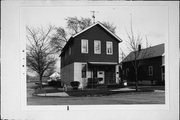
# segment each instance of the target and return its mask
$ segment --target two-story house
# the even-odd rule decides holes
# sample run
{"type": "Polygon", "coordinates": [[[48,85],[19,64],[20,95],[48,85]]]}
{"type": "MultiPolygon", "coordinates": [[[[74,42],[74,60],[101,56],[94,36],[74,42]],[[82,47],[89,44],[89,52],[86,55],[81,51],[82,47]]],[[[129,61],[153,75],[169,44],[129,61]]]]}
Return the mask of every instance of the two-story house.
{"type": "Polygon", "coordinates": [[[71,37],[62,50],[61,55],[60,53],[61,61],[61,79],[66,85],[70,85],[71,80],[72,81],[79,81],[80,83],[80,88],[84,88],[88,85],[87,84],[89,78],[101,78],[101,81],[98,82],[98,84],[102,84],[106,85],[110,84],[114,84],[118,83],[119,72],[118,61],[118,56],[119,54],[118,49],[118,45],[122,40],[117,36],[110,31],[104,26],[99,22],[97,22],[87,28],[76,34],[71,37]]]}
{"type": "MultiPolygon", "coordinates": [[[[139,49],[137,58],[138,70],[138,80],[140,84],[147,84],[145,85],[154,84],[159,84],[164,85],[165,81],[165,59],[164,48],[164,44],[160,44],[155,46],[154,46],[144,49],[139,49]]],[[[129,84],[135,82],[135,72],[133,64],[135,57],[134,52],[132,52],[120,63],[122,64],[123,76],[122,74],[124,80],[125,78],[129,84]]]]}

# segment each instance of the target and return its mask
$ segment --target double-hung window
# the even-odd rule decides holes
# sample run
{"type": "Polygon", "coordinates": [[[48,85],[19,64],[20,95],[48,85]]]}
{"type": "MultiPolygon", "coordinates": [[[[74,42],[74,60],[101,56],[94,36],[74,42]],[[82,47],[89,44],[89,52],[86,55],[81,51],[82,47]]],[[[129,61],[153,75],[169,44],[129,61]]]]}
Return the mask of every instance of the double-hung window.
{"type": "Polygon", "coordinates": [[[81,42],[81,53],[88,53],[88,40],[86,39],[82,39],[81,42]]]}
{"type": "Polygon", "coordinates": [[[97,40],[94,40],[94,54],[101,54],[101,41],[97,40]]]}
{"type": "Polygon", "coordinates": [[[149,76],[153,76],[153,66],[149,66],[148,68],[148,72],[149,76]]]}
{"type": "Polygon", "coordinates": [[[106,54],[111,55],[113,54],[113,43],[109,41],[107,41],[106,44],[106,54]]]}

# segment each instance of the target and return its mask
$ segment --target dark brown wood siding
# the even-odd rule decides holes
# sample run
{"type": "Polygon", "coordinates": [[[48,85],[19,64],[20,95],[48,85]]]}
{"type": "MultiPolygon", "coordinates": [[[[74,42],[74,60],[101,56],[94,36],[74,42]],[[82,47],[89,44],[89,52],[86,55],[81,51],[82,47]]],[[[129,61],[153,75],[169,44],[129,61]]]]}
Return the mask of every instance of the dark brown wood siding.
{"type": "Polygon", "coordinates": [[[99,27],[98,26],[94,26],[94,27],[85,32],[78,36],[74,39],[74,50],[75,52],[74,61],[79,62],[118,62],[118,44],[117,40],[116,40],[111,36],[99,27]],[[81,52],[81,39],[87,39],[88,41],[88,54],[82,53],[81,52]],[[94,40],[100,40],[101,42],[101,54],[94,54],[94,40]],[[106,52],[106,41],[112,41],[113,45],[113,55],[107,55],[106,52]]]}
{"type": "MultiPolygon", "coordinates": [[[[152,81],[158,83],[158,84],[162,82],[161,70],[162,68],[162,57],[154,57],[156,58],[152,58],[141,60],[140,67],[138,69],[138,79],[139,81],[143,80],[147,80],[152,81]],[[148,71],[148,66],[153,66],[153,75],[151,76],[149,76],[148,71]]],[[[135,81],[135,75],[134,68],[132,62],[124,62],[123,64],[122,62],[123,75],[123,79],[127,79],[129,81],[135,81]],[[127,76],[126,71],[127,67],[129,70],[128,74],[127,76]]]]}
{"type": "Polygon", "coordinates": [[[65,66],[66,65],[70,64],[74,62],[117,62],[118,64],[118,43],[117,39],[116,39],[106,31],[102,28],[97,25],[80,34],[74,38],[72,43],[69,45],[64,53],[64,54],[61,55],[61,60],[62,60],[61,64],[61,68],[65,66]],[[94,54],[94,40],[100,40],[101,42],[101,54],[94,54]],[[81,53],[81,40],[83,39],[87,39],[88,41],[88,53],[81,53]],[[107,55],[106,52],[106,41],[111,41],[113,44],[113,54],[111,55],[107,55]],[[68,52],[70,46],[71,48],[71,55],[68,55],[68,52]],[[66,53],[66,58],[65,56],[66,53]]]}

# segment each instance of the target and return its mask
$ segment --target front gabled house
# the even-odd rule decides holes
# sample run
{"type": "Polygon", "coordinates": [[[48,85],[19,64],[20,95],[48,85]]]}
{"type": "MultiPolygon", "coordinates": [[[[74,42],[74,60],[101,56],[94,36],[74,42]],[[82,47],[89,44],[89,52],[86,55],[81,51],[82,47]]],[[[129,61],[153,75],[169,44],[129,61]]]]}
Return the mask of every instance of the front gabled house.
{"type": "MultiPolygon", "coordinates": [[[[164,85],[165,81],[165,59],[164,48],[164,44],[160,44],[155,46],[154,46],[144,49],[139,49],[139,55],[137,58],[137,62],[139,66],[138,69],[138,80],[139,84],[149,85],[153,84],[154,85],[164,85]]],[[[120,63],[122,64],[123,76],[122,74],[124,80],[125,78],[129,84],[134,83],[135,81],[135,73],[134,68],[132,62],[134,62],[135,57],[134,56],[134,52],[132,52],[120,63]]]]}
{"type": "Polygon", "coordinates": [[[60,53],[61,61],[61,79],[64,84],[69,85],[71,81],[79,81],[80,83],[80,88],[84,88],[88,86],[88,80],[98,78],[100,78],[100,80],[97,84],[105,85],[114,84],[118,83],[119,72],[118,65],[119,58],[118,45],[122,40],[117,36],[110,31],[99,22],[97,22],[87,28],[76,34],[71,37],[62,50],[61,55],[60,53]]]}

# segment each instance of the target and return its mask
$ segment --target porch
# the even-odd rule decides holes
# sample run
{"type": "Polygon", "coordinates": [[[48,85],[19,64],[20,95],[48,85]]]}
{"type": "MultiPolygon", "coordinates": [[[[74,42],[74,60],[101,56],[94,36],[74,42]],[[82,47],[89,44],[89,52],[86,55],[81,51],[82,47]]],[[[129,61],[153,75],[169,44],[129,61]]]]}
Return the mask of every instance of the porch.
{"type": "Polygon", "coordinates": [[[115,85],[119,83],[119,71],[117,63],[101,62],[88,62],[84,68],[82,68],[82,80],[83,78],[87,80],[86,88],[92,88],[101,87],[103,88],[108,86],[109,85],[115,85]],[[87,75],[84,74],[88,73],[87,74],[87,75]]]}

